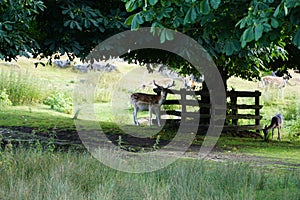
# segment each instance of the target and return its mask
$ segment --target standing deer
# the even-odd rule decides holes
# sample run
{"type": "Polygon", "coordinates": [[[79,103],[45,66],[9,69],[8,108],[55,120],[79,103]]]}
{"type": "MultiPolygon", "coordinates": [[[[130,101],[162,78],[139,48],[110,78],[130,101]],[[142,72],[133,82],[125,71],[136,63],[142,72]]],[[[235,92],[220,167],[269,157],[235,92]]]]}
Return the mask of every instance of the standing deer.
{"type": "Polygon", "coordinates": [[[288,73],[288,75],[283,77],[271,76],[266,76],[261,78],[262,86],[265,87],[271,86],[281,88],[285,87],[288,84],[288,80],[293,77],[291,77],[288,73]]]}
{"type": "Polygon", "coordinates": [[[152,94],[139,93],[135,93],[131,95],[130,100],[134,107],[133,116],[134,121],[135,125],[139,125],[139,123],[137,119],[137,113],[140,109],[141,111],[148,110],[149,112],[149,126],[151,126],[152,122],[152,112],[154,112],[155,113],[158,126],[161,126],[160,121],[160,108],[162,104],[165,100],[167,95],[167,91],[170,87],[175,86],[174,81],[165,88],[156,84],[154,80],[153,81],[154,85],[157,87],[153,89],[157,94],[156,95],[152,94]]]}
{"type": "Polygon", "coordinates": [[[266,76],[261,78],[262,87],[265,88],[266,95],[268,96],[268,88],[273,87],[275,89],[279,89],[278,92],[281,91],[281,97],[283,100],[284,96],[284,89],[288,84],[288,80],[293,77],[289,74],[287,75],[282,77],[272,76],[266,76]]]}
{"type": "Polygon", "coordinates": [[[271,128],[272,130],[272,138],[273,140],[274,133],[274,129],[277,128],[278,130],[278,140],[280,141],[281,137],[280,139],[280,130],[283,124],[283,121],[284,119],[282,114],[276,114],[271,120],[271,124],[269,126],[265,126],[264,130],[263,128],[264,136],[264,137],[267,142],[268,136],[268,132],[269,132],[271,128]]]}

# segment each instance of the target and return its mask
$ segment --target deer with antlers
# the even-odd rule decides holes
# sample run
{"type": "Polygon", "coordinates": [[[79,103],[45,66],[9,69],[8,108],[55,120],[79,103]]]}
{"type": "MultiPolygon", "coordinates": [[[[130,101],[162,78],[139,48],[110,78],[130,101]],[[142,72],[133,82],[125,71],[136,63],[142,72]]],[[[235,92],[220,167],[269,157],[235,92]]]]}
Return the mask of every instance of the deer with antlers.
{"type": "Polygon", "coordinates": [[[135,93],[131,95],[130,100],[131,104],[134,106],[133,117],[135,125],[139,125],[139,123],[137,117],[137,113],[140,109],[141,111],[148,110],[149,112],[149,126],[151,126],[152,122],[152,112],[154,112],[155,113],[158,126],[161,126],[160,119],[160,108],[162,104],[165,100],[167,96],[167,90],[171,87],[175,85],[174,81],[166,87],[166,88],[156,84],[155,80],[153,80],[154,85],[157,87],[152,90],[158,94],[154,95],[156,94],[135,93]]]}
{"type": "Polygon", "coordinates": [[[264,137],[267,142],[268,138],[268,132],[269,132],[271,128],[272,130],[272,138],[273,140],[274,133],[274,129],[277,128],[278,130],[278,140],[280,141],[281,139],[280,134],[280,130],[283,124],[283,121],[284,119],[282,114],[276,114],[271,120],[271,124],[269,126],[265,126],[264,130],[263,128],[264,136],[264,137]]]}

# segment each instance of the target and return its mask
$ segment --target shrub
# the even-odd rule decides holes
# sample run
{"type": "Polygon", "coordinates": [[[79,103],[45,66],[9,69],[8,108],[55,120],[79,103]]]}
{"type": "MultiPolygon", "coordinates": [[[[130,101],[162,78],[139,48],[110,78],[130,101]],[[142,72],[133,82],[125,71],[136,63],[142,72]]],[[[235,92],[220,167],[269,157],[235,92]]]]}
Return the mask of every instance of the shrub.
{"type": "Polygon", "coordinates": [[[45,99],[43,103],[46,105],[49,105],[51,108],[52,109],[57,111],[60,112],[69,114],[72,113],[72,108],[73,104],[72,102],[72,98],[69,97],[63,93],[55,92],[45,99]]]}
{"type": "Polygon", "coordinates": [[[11,106],[12,104],[12,103],[9,98],[9,96],[6,92],[6,89],[1,90],[3,91],[0,90],[0,110],[5,107],[7,106],[11,106]]]}

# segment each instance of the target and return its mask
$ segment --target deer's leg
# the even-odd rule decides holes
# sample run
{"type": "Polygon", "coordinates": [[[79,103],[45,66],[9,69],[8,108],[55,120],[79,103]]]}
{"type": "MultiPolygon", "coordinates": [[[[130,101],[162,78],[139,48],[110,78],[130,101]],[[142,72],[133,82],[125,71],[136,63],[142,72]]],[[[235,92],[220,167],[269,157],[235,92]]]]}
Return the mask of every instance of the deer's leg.
{"type": "Polygon", "coordinates": [[[158,106],[155,111],[156,115],[156,119],[159,127],[161,126],[160,119],[160,109],[158,106]]]}
{"type": "Polygon", "coordinates": [[[148,125],[151,126],[152,124],[152,109],[153,109],[149,103],[149,121],[148,125]]]}
{"type": "Polygon", "coordinates": [[[278,131],[278,138],[279,142],[281,139],[280,135],[280,131],[281,127],[279,126],[277,127],[278,131]]]}
{"type": "Polygon", "coordinates": [[[139,124],[138,119],[137,121],[137,116],[138,108],[135,104],[134,107],[133,116],[134,124],[138,126],[139,124]]]}
{"type": "Polygon", "coordinates": [[[272,128],[272,138],[273,140],[274,132],[274,128],[272,128]]]}

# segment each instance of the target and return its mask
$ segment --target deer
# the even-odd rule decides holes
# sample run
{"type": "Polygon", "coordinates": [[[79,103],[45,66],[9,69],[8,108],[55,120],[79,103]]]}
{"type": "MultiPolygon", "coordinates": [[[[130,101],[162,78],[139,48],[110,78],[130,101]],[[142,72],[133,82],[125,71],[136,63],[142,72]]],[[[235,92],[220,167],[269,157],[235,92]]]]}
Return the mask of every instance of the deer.
{"type": "Polygon", "coordinates": [[[276,87],[281,88],[285,87],[288,83],[288,81],[291,77],[292,79],[291,75],[287,74],[289,75],[283,77],[271,76],[266,76],[261,78],[262,85],[263,87],[272,86],[276,87]]]}
{"type": "Polygon", "coordinates": [[[272,138],[273,140],[274,133],[274,129],[277,128],[278,130],[278,138],[279,142],[281,140],[280,133],[280,129],[282,128],[283,122],[284,119],[282,114],[279,113],[272,117],[271,122],[272,123],[268,126],[265,126],[264,130],[263,128],[264,138],[266,142],[268,139],[268,134],[270,130],[271,128],[272,130],[272,138]]]}
{"type": "Polygon", "coordinates": [[[293,77],[289,74],[286,74],[288,75],[282,77],[274,76],[266,76],[261,78],[262,87],[265,88],[266,96],[268,92],[268,89],[271,85],[273,88],[277,88],[279,89],[278,92],[281,91],[281,97],[283,100],[284,96],[284,87],[288,85],[288,80],[293,77]]]}
{"type": "Polygon", "coordinates": [[[152,112],[154,112],[155,113],[157,122],[159,127],[161,126],[160,119],[160,108],[162,104],[166,99],[167,95],[167,92],[170,87],[175,86],[175,82],[170,83],[166,88],[156,84],[155,80],[153,80],[153,84],[157,87],[152,90],[158,94],[154,95],[156,94],[135,93],[130,96],[130,101],[134,108],[133,115],[134,124],[138,126],[140,125],[137,118],[137,114],[139,110],[143,111],[148,110],[149,112],[149,121],[148,125],[151,126],[152,124],[152,112]]]}

